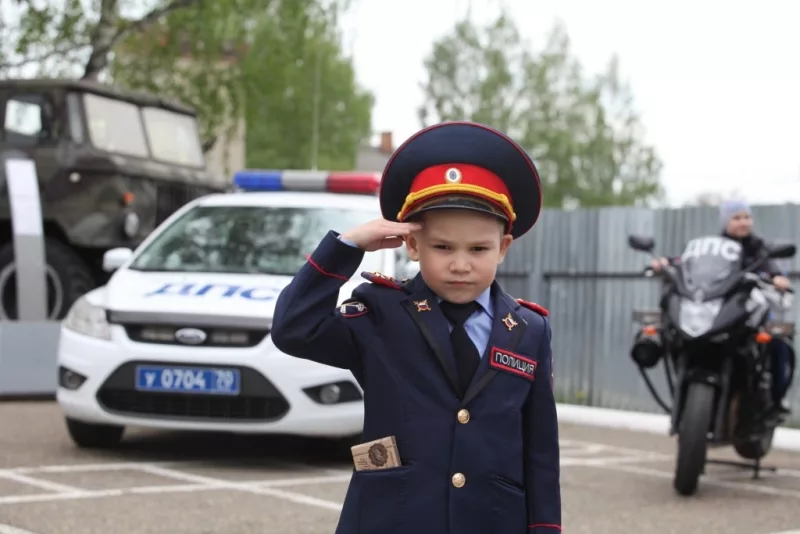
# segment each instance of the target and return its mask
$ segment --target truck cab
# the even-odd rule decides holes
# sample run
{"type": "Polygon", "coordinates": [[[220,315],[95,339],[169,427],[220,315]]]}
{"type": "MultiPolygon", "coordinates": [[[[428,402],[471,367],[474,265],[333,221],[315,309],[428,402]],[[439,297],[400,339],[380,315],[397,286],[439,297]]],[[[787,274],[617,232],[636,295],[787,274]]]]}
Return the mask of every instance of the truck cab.
{"type": "MultiPolygon", "coordinates": [[[[0,80],[0,115],[4,125],[0,142],[0,154],[22,154],[34,162],[38,178],[44,230],[48,299],[48,319],[61,320],[77,298],[104,283],[108,276],[102,269],[102,258],[105,251],[118,247],[135,248],[154,228],[187,202],[204,195],[224,190],[222,181],[208,173],[195,110],[151,94],[127,91],[109,85],[77,80],[32,79],[28,80],[0,80]]],[[[15,320],[17,315],[15,270],[8,190],[3,168],[0,179],[0,320],[15,320]]]]}

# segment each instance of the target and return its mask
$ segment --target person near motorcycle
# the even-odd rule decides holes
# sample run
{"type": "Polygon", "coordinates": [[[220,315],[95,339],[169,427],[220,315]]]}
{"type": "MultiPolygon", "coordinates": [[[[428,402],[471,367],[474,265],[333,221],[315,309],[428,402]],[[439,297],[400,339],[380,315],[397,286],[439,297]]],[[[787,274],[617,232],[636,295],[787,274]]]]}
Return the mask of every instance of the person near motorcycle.
{"type": "MultiPolygon", "coordinates": [[[[753,220],[751,208],[746,202],[739,200],[729,200],[722,203],[719,210],[722,229],[721,236],[739,242],[742,247],[742,262],[743,266],[751,264],[764,253],[765,242],[753,232],[753,220]]],[[[773,340],[770,346],[770,353],[772,357],[773,383],[773,399],[776,405],[782,412],[786,413],[790,411],[788,403],[785,398],[788,378],[787,368],[791,352],[788,346],[783,341],[773,340]]],[[[771,278],[772,282],[776,289],[783,291],[791,287],[791,282],[779,267],[774,260],[768,260],[760,270],[771,278]]],[[[656,273],[671,263],[677,262],[677,258],[660,258],[652,260],[651,267],[656,273]]]]}

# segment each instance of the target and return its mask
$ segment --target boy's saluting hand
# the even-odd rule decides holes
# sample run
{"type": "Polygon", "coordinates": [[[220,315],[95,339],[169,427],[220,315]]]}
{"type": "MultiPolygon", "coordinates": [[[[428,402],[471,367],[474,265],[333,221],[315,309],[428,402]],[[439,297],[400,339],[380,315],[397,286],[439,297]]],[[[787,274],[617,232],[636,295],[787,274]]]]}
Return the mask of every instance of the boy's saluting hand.
{"type": "Polygon", "coordinates": [[[403,223],[393,222],[383,219],[376,219],[350,230],[342,235],[342,239],[347,240],[352,242],[362,250],[370,252],[381,249],[396,248],[402,246],[405,237],[414,231],[418,231],[422,229],[422,225],[418,223],[403,223]]]}

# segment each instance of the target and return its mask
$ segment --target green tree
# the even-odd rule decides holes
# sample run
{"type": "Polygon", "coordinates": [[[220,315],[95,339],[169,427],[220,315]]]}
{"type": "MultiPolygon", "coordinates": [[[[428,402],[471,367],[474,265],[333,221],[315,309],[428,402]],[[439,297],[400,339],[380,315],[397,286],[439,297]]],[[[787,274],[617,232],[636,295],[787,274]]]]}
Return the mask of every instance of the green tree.
{"type": "Polygon", "coordinates": [[[17,0],[17,18],[6,22],[2,29],[6,37],[0,45],[0,77],[63,76],[110,82],[133,89],[147,91],[178,100],[198,109],[201,132],[208,150],[213,146],[218,133],[229,133],[239,126],[239,118],[246,118],[249,149],[253,150],[251,161],[277,165],[309,165],[311,154],[318,153],[319,166],[352,167],[359,142],[369,133],[373,97],[357,88],[351,62],[342,55],[337,32],[337,14],[348,8],[351,0],[82,0],[17,0]],[[312,106],[314,94],[322,95],[317,106],[312,106]],[[315,93],[317,79],[321,90],[315,93]]]}
{"type": "Polygon", "coordinates": [[[3,25],[4,38],[0,50],[0,77],[69,77],[95,81],[113,82],[133,89],[156,91],[166,97],[177,98],[200,111],[202,134],[213,143],[211,132],[216,132],[227,116],[241,114],[240,79],[235,61],[228,69],[204,69],[203,77],[191,71],[187,78],[160,74],[174,71],[190,51],[195,64],[218,65],[231,54],[227,48],[231,35],[239,35],[247,17],[263,13],[275,0],[151,0],[147,2],[128,0],[17,0],[17,16],[3,25]]]}
{"type": "Polygon", "coordinates": [[[371,115],[374,102],[372,94],[358,86],[352,60],[343,54],[337,20],[341,7],[335,5],[324,8],[309,8],[287,3],[282,6],[278,16],[262,19],[255,28],[252,51],[245,59],[243,69],[248,73],[246,90],[247,142],[248,166],[266,168],[349,170],[354,168],[358,148],[371,131],[371,115]]]}
{"type": "Polygon", "coordinates": [[[642,141],[643,124],[633,107],[629,88],[619,80],[617,59],[613,57],[603,75],[587,77],[577,60],[571,55],[569,39],[563,26],[557,24],[551,31],[541,52],[536,55],[521,37],[517,28],[506,15],[501,15],[495,22],[481,28],[468,21],[458,22],[452,33],[435,42],[425,62],[428,78],[423,84],[425,101],[419,112],[423,125],[433,121],[470,120],[493,126],[507,133],[520,142],[537,164],[543,184],[545,205],[549,207],[623,205],[643,205],[664,197],[660,182],[661,163],[654,148],[642,141]]]}

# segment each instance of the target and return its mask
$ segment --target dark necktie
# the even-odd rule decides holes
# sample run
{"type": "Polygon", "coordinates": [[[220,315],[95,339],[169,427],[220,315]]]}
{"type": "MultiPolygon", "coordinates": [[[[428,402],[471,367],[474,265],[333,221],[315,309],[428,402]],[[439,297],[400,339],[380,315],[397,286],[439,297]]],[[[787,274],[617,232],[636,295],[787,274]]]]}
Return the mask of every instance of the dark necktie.
{"type": "Polygon", "coordinates": [[[442,301],[440,307],[443,313],[453,327],[450,337],[455,357],[462,395],[465,393],[480,363],[480,358],[477,348],[466,332],[464,324],[471,314],[479,309],[479,305],[475,301],[464,304],[458,304],[442,301]]]}

